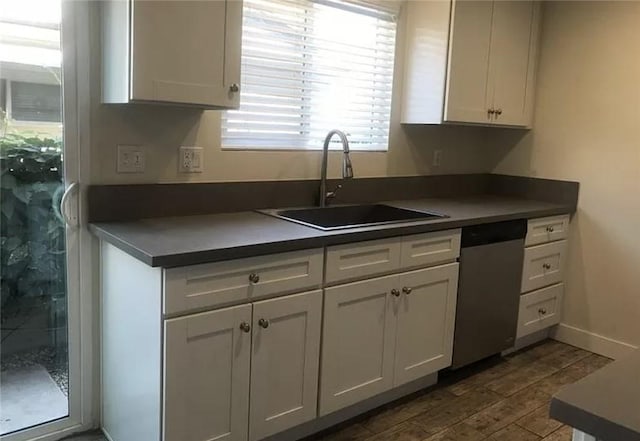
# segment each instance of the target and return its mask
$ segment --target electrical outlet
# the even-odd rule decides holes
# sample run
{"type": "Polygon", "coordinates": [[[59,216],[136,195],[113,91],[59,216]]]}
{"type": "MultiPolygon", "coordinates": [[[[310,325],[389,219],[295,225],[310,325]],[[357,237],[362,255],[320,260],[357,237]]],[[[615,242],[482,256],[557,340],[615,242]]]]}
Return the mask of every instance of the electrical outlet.
{"type": "Polygon", "coordinates": [[[183,173],[199,173],[203,172],[204,168],[203,159],[203,147],[193,147],[181,146],[179,149],[179,171],[183,173]]]}
{"type": "Polygon", "coordinates": [[[144,149],[139,145],[117,145],[117,173],[144,173],[146,164],[144,149]]]}
{"type": "Polygon", "coordinates": [[[441,166],[442,156],[442,150],[434,150],[433,155],[432,164],[434,167],[438,167],[441,166]]]}

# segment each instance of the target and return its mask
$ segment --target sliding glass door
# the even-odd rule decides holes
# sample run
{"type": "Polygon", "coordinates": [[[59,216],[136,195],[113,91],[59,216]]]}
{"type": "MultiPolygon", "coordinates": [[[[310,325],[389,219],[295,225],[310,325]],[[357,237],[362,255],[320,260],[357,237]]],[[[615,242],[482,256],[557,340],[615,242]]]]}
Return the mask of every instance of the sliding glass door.
{"type": "MultiPolygon", "coordinates": [[[[78,233],[73,224],[77,218],[77,202],[69,181],[69,175],[76,175],[78,153],[67,151],[67,141],[76,135],[67,133],[65,115],[76,112],[74,102],[63,99],[67,87],[76,89],[76,84],[63,84],[63,53],[61,41],[62,19],[62,0],[0,0],[0,343],[0,438],[5,439],[29,439],[29,433],[39,436],[46,432],[42,426],[57,421],[50,430],[63,428],[74,405],[69,399],[78,379],[70,377],[70,354],[78,356],[78,348],[70,346],[70,322],[78,323],[78,309],[73,307],[68,293],[78,291],[78,233]]],[[[73,370],[77,376],[79,363],[74,363],[73,370]]]]}

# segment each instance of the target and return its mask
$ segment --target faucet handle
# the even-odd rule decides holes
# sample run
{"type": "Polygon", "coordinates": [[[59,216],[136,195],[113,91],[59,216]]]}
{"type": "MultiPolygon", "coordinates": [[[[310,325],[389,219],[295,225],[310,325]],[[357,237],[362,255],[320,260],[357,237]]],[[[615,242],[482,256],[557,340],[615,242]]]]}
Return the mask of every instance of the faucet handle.
{"type": "Polygon", "coordinates": [[[338,191],[342,189],[342,185],[340,184],[339,183],[333,191],[328,191],[325,196],[326,199],[332,199],[336,197],[338,192],[338,191]]]}

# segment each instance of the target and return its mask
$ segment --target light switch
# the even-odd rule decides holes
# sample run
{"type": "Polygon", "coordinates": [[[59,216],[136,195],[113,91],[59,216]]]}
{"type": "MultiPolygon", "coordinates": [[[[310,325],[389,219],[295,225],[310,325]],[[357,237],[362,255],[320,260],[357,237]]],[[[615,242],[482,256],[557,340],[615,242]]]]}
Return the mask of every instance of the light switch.
{"type": "Polygon", "coordinates": [[[145,153],[143,147],[139,145],[117,145],[117,173],[144,173],[146,165],[145,153]]]}

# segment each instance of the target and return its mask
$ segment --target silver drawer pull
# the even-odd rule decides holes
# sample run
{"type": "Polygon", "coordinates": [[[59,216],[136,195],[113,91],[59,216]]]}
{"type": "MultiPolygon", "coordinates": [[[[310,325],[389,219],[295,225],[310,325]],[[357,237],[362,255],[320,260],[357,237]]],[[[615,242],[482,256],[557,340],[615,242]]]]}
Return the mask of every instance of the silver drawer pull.
{"type": "Polygon", "coordinates": [[[229,88],[230,92],[235,93],[239,92],[240,88],[238,84],[236,83],[232,83],[229,88]]]}
{"type": "Polygon", "coordinates": [[[547,270],[551,268],[551,265],[547,263],[544,263],[543,265],[543,269],[547,270]]]}
{"type": "Polygon", "coordinates": [[[249,281],[254,284],[257,284],[260,280],[260,276],[256,273],[251,273],[249,276],[249,281]]]}
{"type": "Polygon", "coordinates": [[[251,327],[248,323],[244,322],[243,321],[240,325],[239,329],[246,333],[250,332],[251,328],[251,327]]]}
{"type": "Polygon", "coordinates": [[[260,320],[259,318],[258,325],[261,327],[265,329],[269,327],[270,323],[269,320],[268,320],[261,318],[260,320]]]}
{"type": "Polygon", "coordinates": [[[396,289],[392,289],[391,292],[392,295],[396,297],[399,297],[400,295],[400,291],[396,289]]]}
{"type": "Polygon", "coordinates": [[[547,311],[545,308],[541,308],[538,310],[539,314],[544,315],[548,312],[547,311]]]}
{"type": "Polygon", "coordinates": [[[547,232],[552,233],[554,232],[554,227],[550,226],[549,225],[546,229],[547,232]]]}
{"type": "Polygon", "coordinates": [[[411,294],[412,290],[412,288],[410,287],[403,287],[402,291],[407,295],[411,294]]]}

